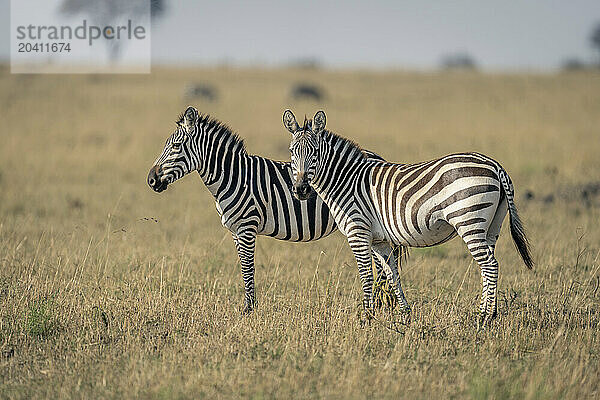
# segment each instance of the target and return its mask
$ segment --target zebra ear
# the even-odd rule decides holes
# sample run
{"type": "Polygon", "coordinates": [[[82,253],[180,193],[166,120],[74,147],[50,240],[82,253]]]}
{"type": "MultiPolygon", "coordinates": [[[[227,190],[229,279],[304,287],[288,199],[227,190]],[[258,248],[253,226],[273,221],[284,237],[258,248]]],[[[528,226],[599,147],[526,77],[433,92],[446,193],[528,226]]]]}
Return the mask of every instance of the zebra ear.
{"type": "Polygon", "coordinates": [[[193,132],[197,123],[199,116],[199,114],[196,108],[192,106],[189,106],[184,113],[183,120],[183,125],[187,132],[189,133],[193,132]]]}
{"type": "Polygon", "coordinates": [[[299,127],[295,117],[291,110],[287,109],[283,114],[283,123],[286,128],[290,133],[295,134],[299,127]]]}
{"type": "Polygon", "coordinates": [[[324,111],[320,110],[315,115],[313,119],[313,132],[317,134],[321,133],[324,129],[326,125],[326,117],[324,111]]]}

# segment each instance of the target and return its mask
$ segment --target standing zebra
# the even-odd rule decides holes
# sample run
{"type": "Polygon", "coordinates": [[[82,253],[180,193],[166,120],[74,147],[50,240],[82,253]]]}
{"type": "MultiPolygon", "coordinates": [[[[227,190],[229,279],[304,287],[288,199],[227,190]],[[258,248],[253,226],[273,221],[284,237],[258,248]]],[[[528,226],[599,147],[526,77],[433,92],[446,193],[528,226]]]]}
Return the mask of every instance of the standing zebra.
{"type": "Polygon", "coordinates": [[[401,286],[397,270],[397,259],[389,254],[389,244],[411,247],[425,247],[444,243],[458,234],[481,269],[482,285],[479,326],[484,326],[496,316],[498,267],[494,252],[502,222],[508,210],[512,237],[519,253],[528,268],[532,268],[533,264],[524,230],[515,206],[513,186],[507,172],[494,160],[479,153],[460,153],[417,164],[396,164],[378,160],[367,159],[355,143],[325,130],[326,119],[324,111],[316,112],[314,121],[306,120],[301,128],[291,111],[287,109],[283,115],[284,126],[292,133],[290,149],[295,193],[299,199],[305,198],[311,186],[330,208],[340,231],[346,235],[357,262],[363,290],[363,304],[368,310],[372,305],[373,276],[370,267],[370,255],[372,249],[384,264],[386,272],[390,269],[396,296],[400,304],[406,311],[410,311],[401,286]]]}
{"type": "MultiPolygon", "coordinates": [[[[225,125],[206,115],[200,115],[194,107],[188,107],[178,120],[176,130],[167,140],[163,151],[150,170],[147,181],[150,187],[157,192],[162,192],[172,183],[196,169],[215,199],[216,207],[222,223],[232,234],[240,260],[245,292],[243,313],[249,313],[255,304],[254,273],[254,256],[256,235],[267,235],[278,239],[298,242],[316,240],[332,233],[337,228],[328,208],[319,197],[313,196],[301,202],[291,194],[292,178],[290,164],[247,154],[242,140],[225,125]]],[[[379,277],[386,278],[377,259],[374,260],[379,277]]],[[[382,159],[374,153],[365,151],[365,155],[374,159],[382,159]]]]}

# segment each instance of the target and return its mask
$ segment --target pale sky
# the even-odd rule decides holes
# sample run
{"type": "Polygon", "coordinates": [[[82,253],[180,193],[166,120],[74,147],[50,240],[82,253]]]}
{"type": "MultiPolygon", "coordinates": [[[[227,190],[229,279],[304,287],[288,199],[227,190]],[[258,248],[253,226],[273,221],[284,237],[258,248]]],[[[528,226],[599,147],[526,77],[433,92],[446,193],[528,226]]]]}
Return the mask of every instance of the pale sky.
{"type": "MultiPolygon", "coordinates": [[[[155,63],[176,65],[228,63],[241,65],[272,66],[284,65],[294,59],[310,57],[318,60],[328,67],[336,67],[432,69],[437,67],[443,54],[462,52],[470,54],[482,68],[490,70],[537,70],[546,71],[555,69],[567,58],[576,57],[588,63],[597,58],[589,42],[592,27],[600,23],[600,0],[526,1],[499,2],[462,0],[456,1],[298,1],[218,1],[166,0],[168,9],[152,26],[152,56],[155,63]]],[[[0,40],[0,58],[8,59],[10,23],[9,0],[0,0],[0,18],[5,28],[0,40]]]]}

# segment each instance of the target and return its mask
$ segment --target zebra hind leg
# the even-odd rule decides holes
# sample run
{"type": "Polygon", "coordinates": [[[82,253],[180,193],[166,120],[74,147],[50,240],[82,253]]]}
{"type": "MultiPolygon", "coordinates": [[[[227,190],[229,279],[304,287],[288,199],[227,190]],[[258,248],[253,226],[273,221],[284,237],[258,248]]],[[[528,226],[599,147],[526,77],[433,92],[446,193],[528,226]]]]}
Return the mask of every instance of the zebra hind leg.
{"type": "Polygon", "coordinates": [[[488,227],[485,234],[485,243],[481,243],[473,247],[471,253],[480,266],[483,281],[485,282],[482,289],[482,302],[480,308],[480,318],[478,322],[478,328],[481,329],[488,325],[491,321],[497,317],[497,293],[498,271],[499,271],[498,262],[495,256],[495,248],[500,232],[503,221],[508,211],[506,198],[503,198],[499,203],[488,227]]]}
{"type": "Polygon", "coordinates": [[[252,311],[256,304],[254,276],[255,272],[254,263],[254,259],[256,236],[256,230],[251,228],[238,231],[238,233],[233,235],[241,266],[241,270],[245,293],[244,298],[244,303],[242,311],[242,315],[248,314],[252,311]]]}
{"type": "Polygon", "coordinates": [[[487,226],[481,226],[460,229],[459,234],[465,243],[470,253],[480,268],[482,284],[482,289],[478,323],[478,329],[482,329],[491,322],[496,315],[496,303],[498,272],[498,263],[494,256],[494,245],[490,245],[489,236],[487,226]]]}
{"type": "Polygon", "coordinates": [[[506,204],[501,201],[498,193],[498,199],[487,197],[497,203],[497,207],[487,207],[477,211],[477,213],[466,213],[460,218],[455,218],[449,221],[466,245],[471,255],[480,268],[482,284],[481,301],[479,310],[478,329],[484,329],[496,315],[496,304],[498,273],[498,263],[494,255],[494,249],[503,219],[506,214],[506,204]]]}
{"type": "Polygon", "coordinates": [[[496,293],[498,272],[498,263],[495,257],[495,248],[500,232],[503,221],[507,215],[508,209],[506,197],[505,197],[500,201],[493,218],[487,230],[486,239],[491,256],[491,261],[495,266],[496,273],[496,277],[492,282],[494,291],[492,311],[489,318],[493,319],[497,317],[497,298],[496,293]]]}
{"type": "Polygon", "coordinates": [[[480,318],[478,322],[478,329],[484,329],[497,315],[497,292],[498,270],[498,263],[490,246],[487,252],[486,258],[482,261],[478,262],[480,266],[481,272],[487,281],[485,301],[482,301],[480,318]]]}
{"type": "Polygon", "coordinates": [[[494,255],[494,246],[490,246],[485,240],[481,241],[478,239],[472,239],[467,242],[467,246],[473,258],[478,264],[480,268],[482,280],[482,294],[480,306],[480,314],[478,320],[478,330],[484,329],[497,315],[497,292],[498,270],[498,263],[494,255]]]}

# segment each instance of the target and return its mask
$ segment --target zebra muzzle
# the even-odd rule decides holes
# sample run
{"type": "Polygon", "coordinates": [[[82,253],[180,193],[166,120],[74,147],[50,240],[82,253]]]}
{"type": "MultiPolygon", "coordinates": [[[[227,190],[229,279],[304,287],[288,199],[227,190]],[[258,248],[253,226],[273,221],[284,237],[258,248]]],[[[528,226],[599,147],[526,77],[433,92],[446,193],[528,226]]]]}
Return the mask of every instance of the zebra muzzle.
{"type": "Polygon", "coordinates": [[[147,181],[148,185],[155,191],[160,193],[166,189],[168,185],[168,182],[161,180],[160,173],[158,166],[153,166],[150,170],[147,181]]]}
{"type": "Polygon", "coordinates": [[[308,198],[311,192],[311,188],[310,187],[307,183],[303,182],[300,183],[293,186],[293,192],[299,200],[304,200],[308,198]]]}

